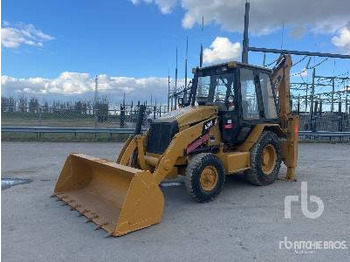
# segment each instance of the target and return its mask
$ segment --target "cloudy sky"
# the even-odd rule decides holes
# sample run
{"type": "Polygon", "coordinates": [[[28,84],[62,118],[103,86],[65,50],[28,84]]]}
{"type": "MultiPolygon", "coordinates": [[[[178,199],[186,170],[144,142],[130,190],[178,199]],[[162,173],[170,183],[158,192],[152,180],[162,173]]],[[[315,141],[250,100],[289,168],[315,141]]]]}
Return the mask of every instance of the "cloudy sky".
{"type": "MultiPolygon", "coordinates": [[[[245,0],[102,0],[98,1],[86,0],[69,1],[65,0],[2,0],[1,32],[2,72],[1,87],[2,95],[52,97],[57,97],[69,99],[82,97],[88,98],[93,96],[94,78],[98,74],[100,95],[107,95],[113,102],[121,101],[124,91],[128,100],[149,100],[151,95],[159,101],[166,101],[168,71],[173,76],[175,64],[175,48],[179,48],[179,77],[184,78],[184,66],[186,37],[189,37],[189,68],[197,66],[199,61],[199,47],[202,42],[204,46],[204,63],[209,64],[240,58],[244,7],[245,0]],[[202,16],[205,24],[203,33],[201,33],[202,16]]],[[[250,40],[252,46],[304,50],[350,54],[350,0],[344,0],[297,0],[291,1],[269,0],[251,0],[251,15],[250,40]]],[[[320,75],[346,74],[349,69],[349,61],[329,59],[316,69],[320,75]]],[[[300,81],[300,74],[306,82],[311,74],[304,68],[323,62],[322,58],[304,59],[293,69],[294,81],[300,81]]],[[[252,53],[249,62],[262,65],[262,54],[252,53]]],[[[276,56],[270,54],[267,58],[267,63],[274,61],[276,56]]],[[[294,62],[304,58],[295,56],[294,62]]]]}

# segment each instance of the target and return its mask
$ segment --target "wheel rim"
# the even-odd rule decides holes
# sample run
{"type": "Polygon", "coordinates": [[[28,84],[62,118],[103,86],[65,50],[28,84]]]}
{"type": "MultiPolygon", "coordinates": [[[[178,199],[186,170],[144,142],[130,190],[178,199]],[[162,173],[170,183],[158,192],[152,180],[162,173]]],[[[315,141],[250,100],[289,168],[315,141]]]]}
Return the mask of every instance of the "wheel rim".
{"type": "Polygon", "coordinates": [[[277,156],[275,147],[270,144],[269,144],[263,149],[262,158],[262,168],[263,172],[267,175],[271,174],[274,169],[276,165],[277,156]]]}
{"type": "Polygon", "coordinates": [[[210,191],[214,189],[218,181],[218,173],[215,167],[211,166],[208,166],[203,169],[203,170],[200,177],[200,182],[202,189],[206,191],[210,191]]]}

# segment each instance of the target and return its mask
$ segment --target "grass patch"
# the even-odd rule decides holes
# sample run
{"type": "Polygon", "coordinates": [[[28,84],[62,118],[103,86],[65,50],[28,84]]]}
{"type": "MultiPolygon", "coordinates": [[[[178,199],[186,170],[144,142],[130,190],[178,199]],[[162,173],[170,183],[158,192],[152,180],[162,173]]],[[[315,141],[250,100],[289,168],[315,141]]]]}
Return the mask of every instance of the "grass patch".
{"type": "Polygon", "coordinates": [[[96,123],[99,126],[110,127],[120,127],[120,121],[119,116],[111,115],[105,118],[103,122],[99,121],[97,123],[94,115],[90,115],[78,114],[70,112],[52,113],[42,113],[40,119],[38,113],[20,112],[1,112],[1,124],[4,126],[43,126],[76,127],[94,127],[96,123]]]}

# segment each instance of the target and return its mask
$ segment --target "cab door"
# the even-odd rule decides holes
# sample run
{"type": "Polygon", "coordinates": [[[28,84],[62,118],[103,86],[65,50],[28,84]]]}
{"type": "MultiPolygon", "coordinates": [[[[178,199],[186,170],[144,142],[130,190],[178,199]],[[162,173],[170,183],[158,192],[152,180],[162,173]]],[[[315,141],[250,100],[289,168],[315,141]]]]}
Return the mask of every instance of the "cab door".
{"type": "Polygon", "coordinates": [[[240,128],[236,143],[239,144],[245,141],[247,137],[253,128],[258,124],[263,122],[264,114],[263,106],[262,102],[260,89],[258,72],[253,68],[245,67],[239,68],[239,79],[238,84],[239,88],[240,104],[239,116],[240,120],[240,128]]]}
{"type": "Polygon", "coordinates": [[[279,121],[277,114],[276,97],[271,84],[269,72],[255,68],[243,67],[239,69],[239,90],[241,102],[240,105],[240,130],[237,139],[237,143],[243,143],[251,131],[257,124],[266,123],[278,123],[279,121]]]}
{"type": "Polygon", "coordinates": [[[238,80],[237,79],[237,70],[231,71],[229,76],[226,74],[220,77],[221,80],[217,82],[216,93],[215,91],[214,102],[223,101],[222,106],[219,107],[220,125],[221,134],[223,142],[227,144],[235,144],[240,130],[239,103],[239,97],[237,91],[238,80]],[[226,75],[227,79],[224,78],[226,75]]]}

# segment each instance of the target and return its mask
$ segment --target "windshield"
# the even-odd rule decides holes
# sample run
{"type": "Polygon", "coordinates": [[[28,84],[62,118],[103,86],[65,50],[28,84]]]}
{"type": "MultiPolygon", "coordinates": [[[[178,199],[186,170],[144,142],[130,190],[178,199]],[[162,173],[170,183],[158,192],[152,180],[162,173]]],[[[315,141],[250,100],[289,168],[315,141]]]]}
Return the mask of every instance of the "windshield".
{"type": "Polygon", "coordinates": [[[228,96],[233,95],[233,81],[234,83],[233,73],[229,73],[227,74],[215,75],[198,77],[197,92],[197,100],[199,104],[207,102],[226,102],[228,96]]]}

